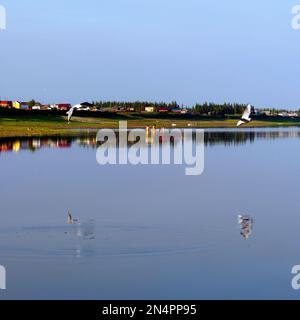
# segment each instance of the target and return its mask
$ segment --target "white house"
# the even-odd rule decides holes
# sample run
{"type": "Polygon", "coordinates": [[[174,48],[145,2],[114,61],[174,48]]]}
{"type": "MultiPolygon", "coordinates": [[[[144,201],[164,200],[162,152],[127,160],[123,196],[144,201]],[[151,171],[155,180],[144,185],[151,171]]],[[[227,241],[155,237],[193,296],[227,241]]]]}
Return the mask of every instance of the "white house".
{"type": "Polygon", "coordinates": [[[145,107],[145,112],[149,112],[150,113],[154,112],[154,107],[145,107]]]}

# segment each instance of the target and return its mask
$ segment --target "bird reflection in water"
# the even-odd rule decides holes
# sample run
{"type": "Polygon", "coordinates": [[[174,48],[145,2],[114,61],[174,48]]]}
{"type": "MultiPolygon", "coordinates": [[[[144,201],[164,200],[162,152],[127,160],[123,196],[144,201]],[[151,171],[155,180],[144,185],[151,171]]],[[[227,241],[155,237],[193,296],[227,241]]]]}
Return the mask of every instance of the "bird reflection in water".
{"type": "Polygon", "coordinates": [[[75,239],[75,255],[78,259],[79,258],[83,256],[88,256],[93,255],[93,250],[91,246],[91,243],[84,240],[94,240],[95,238],[95,221],[91,219],[82,222],[77,219],[74,218],[70,212],[68,212],[68,215],[67,222],[70,226],[71,227],[68,233],[69,235],[75,239]]]}
{"type": "Polygon", "coordinates": [[[253,225],[254,221],[252,217],[248,215],[238,215],[238,222],[240,226],[241,230],[240,233],[244,239],[248,239],[252,234],[253,230],[253,225]]]}

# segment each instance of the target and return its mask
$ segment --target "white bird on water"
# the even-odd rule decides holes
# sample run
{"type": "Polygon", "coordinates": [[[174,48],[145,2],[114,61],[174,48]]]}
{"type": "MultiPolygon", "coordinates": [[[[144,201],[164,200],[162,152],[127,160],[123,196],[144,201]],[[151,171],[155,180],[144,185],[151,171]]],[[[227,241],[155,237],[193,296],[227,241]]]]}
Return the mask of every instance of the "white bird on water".
{"type": "Polygon", "coordinates": [[[72,213],[71,215],[70,211],[68,211],[68,219],[67,220],[68,224],[73,224],[77,222],[78,222],[78,220],[73,218],[72,213]]]}
{"type": "Polygon", "coordinates": [[[238,217],[238,223],[241,224],[244,222],[254,221],[253,220],[253,218],[251,216],[247,215],[243,215],[239,214],[238,217]]]}
{"type": "Polygon", "coordinates": [[[94,232],[95,225],[95,221],[91,219],[90,219],[86,221],[82,222],[77,219],[74,219],[70,211],[68,211],[68,215],[67,222],[69,225],[73,225],[72,227],[73,233],[76,237],[80,238],[89,239],[94,239],[95,235],[94,236],[95,230],[94,232]]]}
{"type": "Polygon", "coordinates": [[[241,118],[238,122],[237,125],[238,127],[246,123],[249,123],[252,119],[250,118],[252,107],[250,104],[248,104],[241,118]]]}
{"type": "Polygon", "coordinates": [[[252,234],[253,225],[254,221],[252,217],[248,215],[238,215],[238,223],[240,224],[241,228],[240,234],[242,235],[244,239],[248,239],[252,234]]]}

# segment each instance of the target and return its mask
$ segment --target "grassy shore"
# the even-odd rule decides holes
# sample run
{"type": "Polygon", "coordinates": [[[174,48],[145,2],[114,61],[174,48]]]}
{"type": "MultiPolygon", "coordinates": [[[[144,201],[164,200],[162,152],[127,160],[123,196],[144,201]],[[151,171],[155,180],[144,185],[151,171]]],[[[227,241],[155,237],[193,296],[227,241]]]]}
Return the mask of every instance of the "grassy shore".
{"type": "MultiPolygon", "coordinates": [[[[89,134],[87,129],[114,128],[118,128],[120,120],[128,120],[128,128],[142,128],[148,126],[155,126],[159,128],[163,127],[168,128],[175,124],[179,128],[184,128],[190,126],[198,128],[232,128],[236,127],[238,117],[224,118],[216,118],[199,116],[183,115],[134,114],[123,113],[119,114],[106,114],[100,113],[95,117],[91,117],[90,114],[83,114],[74,117],[70,123],[67,122],[66,117],[62,114],[54,114],[50,113],[44,114],[40,112],[35,114],[33,112],[29,113],[25,113],[18,114],[0,113],[0,137],[18,137],[41,136],[51,136],[64,135],[73,136],[83,132],[89,134]]],[[[293,119],[281,118],[268,117],[260,119],[255,119],[244,127],[268,127],[291,126],[300,126],[300,120],[297,118],[293,119]]]]}

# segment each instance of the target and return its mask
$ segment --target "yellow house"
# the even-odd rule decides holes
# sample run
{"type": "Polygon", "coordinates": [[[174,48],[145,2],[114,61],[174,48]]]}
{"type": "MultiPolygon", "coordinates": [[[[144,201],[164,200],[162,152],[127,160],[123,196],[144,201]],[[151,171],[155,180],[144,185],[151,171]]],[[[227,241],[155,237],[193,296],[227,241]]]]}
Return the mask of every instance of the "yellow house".
{"type": "Polygon", "coordinates": [[[21,104],[19,103],[21,102],[15,101],[13,103],[13,108],[20,109],[21,104]]]}

